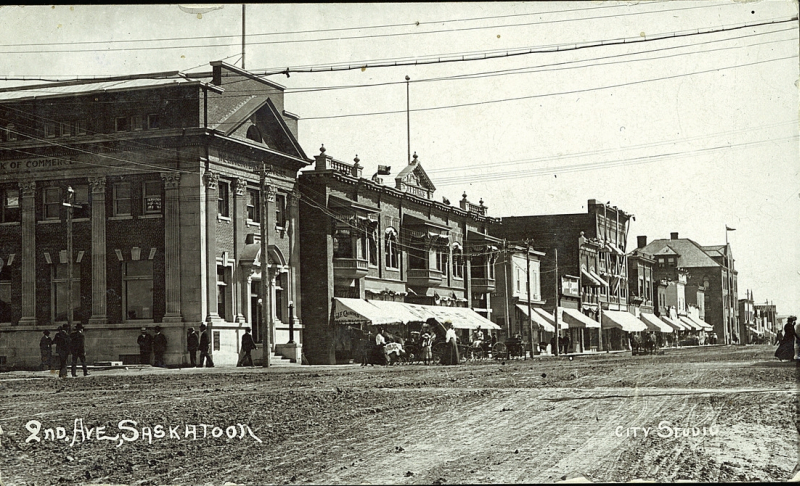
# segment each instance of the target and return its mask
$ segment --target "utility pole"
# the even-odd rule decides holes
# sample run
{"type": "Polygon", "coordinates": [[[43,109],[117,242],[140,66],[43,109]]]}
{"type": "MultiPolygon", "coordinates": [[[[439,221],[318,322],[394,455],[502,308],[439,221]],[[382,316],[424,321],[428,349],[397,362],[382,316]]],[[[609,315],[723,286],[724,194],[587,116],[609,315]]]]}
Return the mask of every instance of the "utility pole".
{"type": "Polygon", "coordinates": [[[503,239],[503,243],[504,259],[503,264],[505,269],[504,274],[505,281],[504,284],[504,317],[507,328],[507,338],[513,336],[513,332],[511,324],[508,305],[510,296],[509,294],[510,284],[510,280],[514,277],[510,275],[513,270],[513,261],[509,261],[508,256],[507,240],[503,239]]]}
{"type": "Polygon", "coordinates": [[[558,310],[560,302],[559,291],[560,293],[559,283],[558,260],[558,255],[557,248],[555,248],[555,307],[554,314],[555,336],[553,350],[553,355],[558,356],[559,341],[560,327],[558,315],[558,310]]]}
{"type": "Polygon", "coordinates": [[[244,71],[245,67],[245,8],[246,8],[245,4],[242,4],[242,68],[244,71]]]}
{"type": "Polygon", "coordinates": [[[531,301],[530,268],[530,255],[532,240],[527,239],[525,240],[526,246],[526,283],[527,305],[528,318],[529,338],[531,349],[531,359],[537,354],[535,346],[536,342],[534,339],[533,330],[531,301]]]}
{"type": "Polygon", "coordinates": [[[261,247],[260,256],[261,278],[261,286],[260,290],[261,298],[261,323],[264,330],[263,359],[263,366],[269,368],[271,355],[271,308],[269,304],[269,276],[267,250],[268,250],[268,202],[270,191],[267,184],[267,170],[266,163],[262,161],[262,165],[259,171],[260,179],[260,225],[261,247]]]}
{"type": "Polygon", "coordinates": [[[410,135],[410,105],[409,88],[409,84],[410,78],[407,74],[405,77],[407,89],[407,150],[407,163],[410,164],[411,162],[410,135]]]}
{"type": "Polygon", "coordinates": [[[67,219],[67,238],[68,286],[68,307],[67,320],[71,332],[73,325],[73,220],[73,212],[74,208],[82,209],[82,206],[73,204],[75,192],[71,186],[67,187],[67,202],[61,204],[68,208],[67,219]]]}

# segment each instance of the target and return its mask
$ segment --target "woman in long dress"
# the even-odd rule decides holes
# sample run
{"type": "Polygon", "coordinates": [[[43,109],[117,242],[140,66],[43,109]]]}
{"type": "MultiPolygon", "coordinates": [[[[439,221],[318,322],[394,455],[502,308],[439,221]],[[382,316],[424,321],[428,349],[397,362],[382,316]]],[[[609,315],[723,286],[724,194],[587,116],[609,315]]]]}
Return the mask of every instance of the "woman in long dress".
{"type": "Polygon", "coordinates": [[[460,358],[457,345],[457,339],[455,331],[451,322],[445,322],[447,329],[445,336],[445,341],[447,345],[447,350],[443,355],[442,360],[442,364],[447,365],[458,365],[460,361],[460,358]]]}
{"type": "Polygon", "coordinates": [[[776,357],[781,360],[793,360],[795,356],[794,348],[795,340],[794,320],[790,319],[784,327],[783,337],[775,353],[776,357]]]}

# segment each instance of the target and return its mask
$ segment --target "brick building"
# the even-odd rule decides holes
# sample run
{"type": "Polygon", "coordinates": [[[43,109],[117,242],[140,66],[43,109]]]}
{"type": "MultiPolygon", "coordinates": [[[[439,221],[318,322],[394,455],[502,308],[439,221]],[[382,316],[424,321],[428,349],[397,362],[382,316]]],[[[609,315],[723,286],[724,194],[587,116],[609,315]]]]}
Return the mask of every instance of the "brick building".
{"type": "Polygon", "coordinates": [[[680,239],[678,233],[672,232],[669,239],[658,239],[644,246],[644,251],[653,254],[656,259],[655,278],[677,281],[679,273],[686,273],[686,287],[695,290],[694,296],[689,297],[697,301],[697,288],[702,287],[703,306],[697,305],[704,313],[703,320],[712,326],[721,343],[731,343],[732,332],[737,328],[738,301],[737,296],[737,273],[735,269],[730,245],[702,246],[690,239],[680,239]]]}
{"type": "MultiPolygon", "coordinates": [[[[557,301],[560,308],[578,310],[597,324],[602,318],[602,310],[628,312],[628,267],[625,249],[629,225],[632,215],[620,209],[589,199],[586,213],[503,217],[499,224],[491,225],[491,234],[515,243],[528,239],[532,240],[534,248],[546,254],[541,258],[542,266],[546,270],[542,272],[542,298],[546,303],[543,307],[552,313],[557,301]],[[556,262],[560,282],[555,281],[556,262]]],[[[589,322],[581,323],[566,316],[571,326],[571,340],[575,343],[581,343],[583,348],[600,350],[618,347],[623,341],[617,331],[627,331],[627,324],[614,321],[604,330],[602,340],[589,322]]]]}
{"type": "Polygon", "coordinates": [[[432,200],[435,188],[416,156],[387,183],[377,174],[369,179],[363,176],[359,159],[346,163],[328,156],[322,146],[313,170],[301,172],[298,181],[303,204],[300,205],[303,304],[302,308],[305,330],[304,353],[310,364],[332,364],[336,362],[336,326],[332,317],[335,298],[351,298],[470,308],[485,317],[491,318],[491,294],[496,290],[495,265],[501,242],[486,233],[492,219],[486,215],[487,206],[469,203],[465,194],[458,207],[432,200]]]}
{"type": "Polygon", "coordinates": [[[267,304],[279,341],[284,341],[290,301],[300,304],[298,268],[296,172],[309,163],[297,141],[297,117],[284,110],[283,87],[221,62],[214,62],[210,72],[193,75],[162,73],[4,89],[0,93],[0,252],[2,262],[0,334],[3,345],[0,351],[8,366],[31,366],[39,362],[37,345],[41,332],[66,322],[71,297],[74,323],[85,324],[88,360],[132,360],[139,352],[136,340],[140,328],[160,325],[168,339],[167,364],[186,363],[186,329],[208,323],[214,357],[218,364],[235,363],[242,327],[250,325],[260,341],[266,331],[258,322],[258,287],[262,275],[258,255],[260,223],[267,224],[271,294],[267,304]],[[62,205],[70,187],[74,192],[73,255],[67,255],[68,208],[62,205]],[[255,169],[268,163],[267,193],[262,192],[255,169]],[[266,222],[259,211],[261,201],[267,201],[266,222]],[[68,295],[70,278],[74,295],[68,295]],[[72,258],[73,274],[67,273],[72,258]]]}

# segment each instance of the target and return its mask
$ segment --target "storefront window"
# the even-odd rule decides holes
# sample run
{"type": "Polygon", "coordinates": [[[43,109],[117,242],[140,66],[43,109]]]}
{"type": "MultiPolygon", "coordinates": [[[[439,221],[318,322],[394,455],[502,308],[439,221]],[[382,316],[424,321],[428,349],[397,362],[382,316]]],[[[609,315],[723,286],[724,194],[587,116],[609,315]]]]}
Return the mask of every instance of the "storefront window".
{"type": "Polygon", "coordinates": [[[148,260],[144,261],[132,261],[124,263],[124,289],[123,293],[125,298],[125,320],[149,319],[153,318],[152,308],[153,306],[153,268],[152,261],[148,260]]]}
{"type": "MultiPolygon", "coordinates": [[[[52,310],[53,322],[59,322],[68,321],[69,295],[69,288],[68,267],[67,263],[59,264],[54,265],[52,280],[52,287],[53,297],[52,310]]],[[[80,265],[73,263],[72,284],[72,294],[73,320],[76,312],[80,307],[80,265]]]]}

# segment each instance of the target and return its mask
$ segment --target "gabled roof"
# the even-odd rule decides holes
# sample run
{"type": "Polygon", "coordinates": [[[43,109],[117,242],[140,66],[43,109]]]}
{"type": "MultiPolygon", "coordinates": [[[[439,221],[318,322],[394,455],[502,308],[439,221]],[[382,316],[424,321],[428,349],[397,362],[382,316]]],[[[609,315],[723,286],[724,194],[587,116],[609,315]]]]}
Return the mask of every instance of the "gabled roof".
{"type": "Polygon", "coordinates": [[[406,183],[407,185],[419,187],[423,188],[429,191],[434,192],[436,189],[431,180],[422,167],[415,152],[412,162],[400,171],[395,178],[396,181],[406,183]]]}
{"type": "Polygon", "coordinates": [[[265,99],[260,96],[252,95],[246,97],[221,119],[215,123],[210,121],[210,128],[216,129],[228,137],[244,124],[249,121],[254,114],[265,109],[279,130],[270,133],[271,136],[281,138],[277,142],[278,147],[272,148],[294,149],[292,154],[307,160],[306,155],[270,98],[265,99]]]}
{"type": "Polygon", "coordinates": [[[678,256],[677,266],[686,268],[699,267],[720,267],[720,264],[714,261],[699,244],[689,239],[660,239],[653,241],[643,248],[644,251],[658,256],[667,255],[674,255],[678,256]]]}

